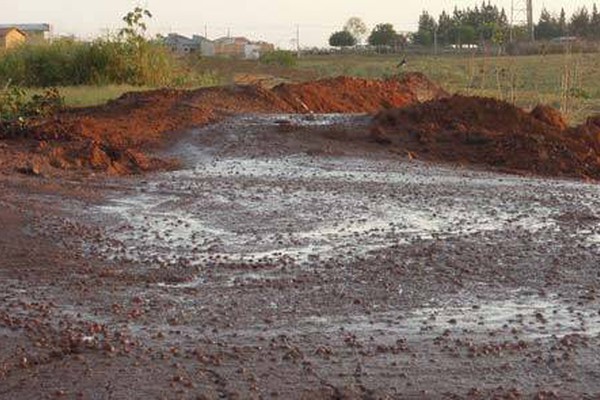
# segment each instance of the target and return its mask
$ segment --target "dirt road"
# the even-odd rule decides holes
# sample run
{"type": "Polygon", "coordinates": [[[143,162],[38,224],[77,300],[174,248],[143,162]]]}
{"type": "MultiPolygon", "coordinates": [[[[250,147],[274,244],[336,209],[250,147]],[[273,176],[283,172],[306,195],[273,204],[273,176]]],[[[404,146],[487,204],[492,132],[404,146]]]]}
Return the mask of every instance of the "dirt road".
{"type": "Polygon", "coordinates": [[[600,301],[598,297],[600,248],[600,186],[576,181],[526,178],[410,161],[375,143],[365,145],[369,119],[362,116],[247,116],[233,118],[189,133],[170,149],[168,155],[183,159],[182,171],[111,180],[94,178],[47,181],[42,178],[2,177],[0,196],[0,343],[0,399],[72,398],[101,399],[146,398],[592,398],[600,395],[600,301]]]}

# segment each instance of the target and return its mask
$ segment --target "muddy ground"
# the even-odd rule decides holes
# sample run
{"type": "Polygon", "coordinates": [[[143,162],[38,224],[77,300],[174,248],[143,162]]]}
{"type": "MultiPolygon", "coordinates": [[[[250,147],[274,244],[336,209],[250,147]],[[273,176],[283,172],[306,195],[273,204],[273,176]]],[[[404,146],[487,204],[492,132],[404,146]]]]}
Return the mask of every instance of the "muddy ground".
{"type": "Polygon", "coordinates": [[[52,178],[7,175],[0,177],[0,399],[79,398],[90,399],[303,398],[597,398],[600,394],[600,270],[600,186],[573,180],[526,178],[411,160],[367,139],[369,120],[366,116],[244,115],[184,134],[163,156],[180,158],[182,170],[128,178],[76,177],[52,178]]]}

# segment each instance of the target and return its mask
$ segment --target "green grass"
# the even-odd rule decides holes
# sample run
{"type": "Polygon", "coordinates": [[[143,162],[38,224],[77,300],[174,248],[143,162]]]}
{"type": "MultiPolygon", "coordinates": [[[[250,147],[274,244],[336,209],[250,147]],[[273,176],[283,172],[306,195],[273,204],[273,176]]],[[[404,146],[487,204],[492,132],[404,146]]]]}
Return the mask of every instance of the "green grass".
{"type": "MultiPolygon", "coordinates": [[[[115,99],[127,92],[148,90],[152,88],[127,85],[118,85],[88,86],[84,86],[67,86],[59,88],[60,94],[64,97],[66,105],[70,107],[83,107],[97,105],[105,103],[110,100],[115,99]]],[[[26,89],[28,95],[40,94],[44,91],[41,89],[26,89]]]]}

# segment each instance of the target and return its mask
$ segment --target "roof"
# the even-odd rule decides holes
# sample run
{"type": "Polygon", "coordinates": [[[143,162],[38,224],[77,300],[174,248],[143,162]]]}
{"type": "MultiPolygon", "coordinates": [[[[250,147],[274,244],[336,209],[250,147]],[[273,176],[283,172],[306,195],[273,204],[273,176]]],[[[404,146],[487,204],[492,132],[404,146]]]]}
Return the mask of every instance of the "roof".
{"type": "Polygon", "coordinates": [[[244,37],[221,37],[223,38],[216,39],[215,42],[218,43],[234,43],[241,42],[248,43],[251,41],[244,37]]]}
{"type": "Polygon", "coordinates": [[[17,28],[12,27],[10,28],[0,28],[0,37],[4,37],[10,32],[14,30],[20,33],[24,36],[27,36],[27,34],[21,30],[17,28]]]}
{"type": "Polygon", "coordinates": [[[15,28],[20,30],[23,32],[50,32],[50,24],[44,23],[39,23],[35,24],[0,24],[0,29],[4,29],[15,28]]]}

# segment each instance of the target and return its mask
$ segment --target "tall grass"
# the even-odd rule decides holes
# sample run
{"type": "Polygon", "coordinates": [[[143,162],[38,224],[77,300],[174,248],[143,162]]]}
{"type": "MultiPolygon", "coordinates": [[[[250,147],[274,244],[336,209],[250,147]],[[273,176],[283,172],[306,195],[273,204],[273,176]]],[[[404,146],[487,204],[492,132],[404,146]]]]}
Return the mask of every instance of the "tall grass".
{"type": "Polygon", "coordinates": [[[53,86],[121,84],[155,86],[166,86],[180,78],[181,66],[165,47],[157,43],[150,42],[132,43],[106,39],[98,39],[92,42],[81,42],[65,39],[49,43],[24,45],[0,54],[0,85],[8,83],[29,87],[44,87],[53,86]]]}

